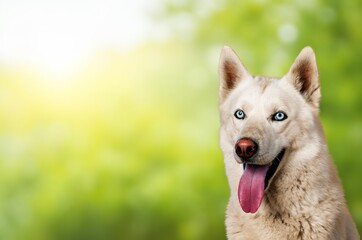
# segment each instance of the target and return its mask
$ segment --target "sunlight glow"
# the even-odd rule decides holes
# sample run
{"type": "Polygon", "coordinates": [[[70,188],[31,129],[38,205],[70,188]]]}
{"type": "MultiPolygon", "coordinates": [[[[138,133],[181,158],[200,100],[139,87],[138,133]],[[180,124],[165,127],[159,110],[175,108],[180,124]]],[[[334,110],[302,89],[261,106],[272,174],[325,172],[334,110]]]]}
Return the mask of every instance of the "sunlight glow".
{"type": "Polygon", "coordinates": [[[107,1],[87,1],[83,0],[73,1],[65,1],[59,0],[53,1],[37,0],[33,1],[15,0],[5,0],[0,2],[0,64],[11,65],[23,64],[27,66],[39,68],[43,71],[48,71],[57,73],[72,70],[80,66],[86,57],[99,50],[106,49],[126,50],[136,45],[155,34],[152,23],[148,17],[149,11],[156,6],[154,1],[152,6],[146,0],[124,1],[111,0],[107,1]]]}

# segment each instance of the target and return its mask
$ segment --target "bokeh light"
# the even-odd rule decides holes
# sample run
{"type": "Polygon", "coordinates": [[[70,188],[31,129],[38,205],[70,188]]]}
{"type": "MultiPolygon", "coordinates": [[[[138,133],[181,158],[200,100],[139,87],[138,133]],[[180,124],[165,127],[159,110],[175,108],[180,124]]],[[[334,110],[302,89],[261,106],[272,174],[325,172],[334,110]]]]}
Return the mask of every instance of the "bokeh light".
{"type": "Polygon", "coordinates": [[[242,1],[148,1],[144,0],[128,1],[45,1],[3,0],[0,6],[0,239],[225,239],[224,214],[229,194],[222,156],[218,144],[218,91],[217,68],[219,52],[224,44],[233,46],[251,73],[282,77],[304,45],[311,45],[316,53],[322,84],[321,114],[331,153],[339,170],[349,207],[360,231],[362,230],[362,193],[359,189],[362,165],[360,150],[362,139],[362,98],[359,92],[362,87],[362,58],[361,5],[358,0],[329,2],[321,1],[242,1]]]}

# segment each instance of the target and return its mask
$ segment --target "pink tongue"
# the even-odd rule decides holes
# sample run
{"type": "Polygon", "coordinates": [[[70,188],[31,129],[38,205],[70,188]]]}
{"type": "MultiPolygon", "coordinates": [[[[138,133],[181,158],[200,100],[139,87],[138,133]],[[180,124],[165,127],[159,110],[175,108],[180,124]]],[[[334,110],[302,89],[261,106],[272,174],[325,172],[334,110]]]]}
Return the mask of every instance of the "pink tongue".
{"type": "Polygon", "coordinates": [[[238,192],[238,196],[241,208],[246,213],[255,213],[258,209],[262,201],[264,194],[264,187],[265,177],[269,167],[265,165],[251,165],[247,164],[243,174],[240,179],[239,183],[238,192]]]}

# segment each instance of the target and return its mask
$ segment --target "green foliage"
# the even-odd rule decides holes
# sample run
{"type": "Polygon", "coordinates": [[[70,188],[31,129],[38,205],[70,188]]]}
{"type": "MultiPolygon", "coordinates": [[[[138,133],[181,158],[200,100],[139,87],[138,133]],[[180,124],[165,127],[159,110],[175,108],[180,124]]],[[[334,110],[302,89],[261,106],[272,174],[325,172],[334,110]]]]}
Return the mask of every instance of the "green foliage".
{"type": "MultiPolygon", "coordinates": [[[[193,68],[195,62],[189,62],[194,56],[179,44],[150,45],[126,55],[115,53],[102,53],[73,79],[59,82],[27,71],[21,73],[3,69],[1,73],[1,85],[3,100],[1,104],[1,197],[2,211],[0,225],[0,238],[5,239],[72,239],[195,239],[211,238],[219,239],[224,236],[223,216],[228,194],[217,137],[218,122],[216,101],[217,89],[216,81],[207,88],[215,93],[209,94],[204,88],[193,92],[194,80],[205,67],[193,68]],[[180,69],[163,65],[168,62],[179,62],[180,69]],[[180,70],[192,68],[192,72],[180,75],[180,70]],[[209,229],[213,229],[213,236],[209,236],[209,229]],[[192,104],[198,98],[200,103],[192,104]]],[[[204,80],[204,84],[197,83],[199,89],[209,83],[204,80]]]]}
{"type": "Polygon", "coordinates": [[[24,69],[0,68],[0,237],[4,239],[225,239],[224,212],[229,194],[221,153],[218,146],[217,71],[218,54],[223,44],[229,44],[239,53],[241,58],[252,73],[281,76],[285,73],[295,57],[304,45],[310,45],[315,49],[321,77],[323,98],[321,113],[331,151],[341,175],[348,203],[361,232],[362,229],[362,193],[359,189],[362,165],[359,148],[362,141],[362,100],[358,91],[362,88],[361,75],[362,35],[360,28],[362,21],[360,1],[304,1],[228,1],[212,5],[204,1],[182,1],[165,4],[164,21],[175,19],[192,23],[189,32],[171,24],[175,39],[161,44],[147,44],[127,53],[112,51],[99,53],[76,75],[59,80],[24,69]]]}
{"type": "Polygon", "coordinates": [[[223,44],[232,46],[249,70],[255,74],[274,76],[281,76],[286,73],[294,59],[302,48],[307,45],[312,46],[316,52],[322,87],[321,114],[329,144],[330,151],[337,165],[343,183],[348,204],[360,232],[362,232],[362,192],[358,190],[362,179],[359,172],[362,167],[362,163],[359,150],[362,140],[362,99],[359,92],[362,87],[361,76],[362,34],[359,28],[362,22],[362,6],[360,1],[352,0],[347,2],[335,1],[307,1],[303,0],[285,1],[234,1],[230,0],[207,5],[212,11],[207,14],[202,14],[203,4],[191,4],[187,1],[180,1],[174,5],[172,11],[173,17],[177,12],[185,18],[195,19],[195,26],[193,42],[206,52],[216,48],[220,49],[223,44]],[[191,10],[184,5],[191,6],[191,10]]]}

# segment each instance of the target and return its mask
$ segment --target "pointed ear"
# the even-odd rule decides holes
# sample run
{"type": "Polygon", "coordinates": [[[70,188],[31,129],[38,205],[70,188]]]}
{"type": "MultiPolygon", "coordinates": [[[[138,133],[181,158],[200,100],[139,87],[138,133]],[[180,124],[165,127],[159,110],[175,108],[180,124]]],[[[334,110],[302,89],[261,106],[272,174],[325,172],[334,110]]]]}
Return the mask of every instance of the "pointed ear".
{"type": "Polygon", "coordinates": [[[321,97],[320,88],[319,75],[314,52],[311,47],[306,47],[302,49],[302,50],[291,67],[287,75],[288,80],[302,95],[308,103],[317,108],[319,107],[320,97],[321,97]]]}
{"type": "Polygon", "coordinates": [[[219,78],[220,82],[219,93],[220,99],[223,100],[232,89],[234,89],[239,82],[244,79],[251,76],[243,65],[234,51],[228,46],[224,46],[221,53],[219,64],[219,78]]]}

